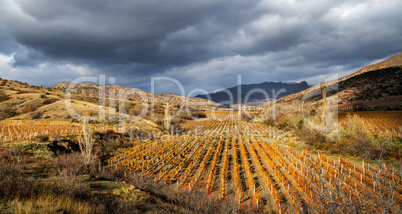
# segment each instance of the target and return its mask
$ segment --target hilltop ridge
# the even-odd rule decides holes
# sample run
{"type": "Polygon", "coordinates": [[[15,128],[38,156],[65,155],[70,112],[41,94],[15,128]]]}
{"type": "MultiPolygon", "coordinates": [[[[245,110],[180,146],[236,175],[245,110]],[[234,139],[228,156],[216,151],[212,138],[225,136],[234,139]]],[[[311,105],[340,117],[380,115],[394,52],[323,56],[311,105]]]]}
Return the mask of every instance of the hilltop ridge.
{"type": "MultiPolygon", "coordinates": [[[[391,109],[396,105],[402,94],[402,52],[396,55],[377,63],[365,67],[347,76],[331,81],[325,83],[325,86],[328,92],[329,104],[332,105],[348,105],[350,106],[344,109],[350,110],[355,104],[360,103],[363,105],[372,105],[369,103],[379,103],[378,100],[386,99],[387,101],[392,103],[391,109]]],[[[302,101],[302,100],[313,103],[318,101],[322,98],[321,91],[321,85],[319,84],[298,93],[286,96],[276,101],[276,103],[286,103],[302,101]]],[[[383,108],[388,108],[387,103],[384,103],[385,107],[383,108]]],[[[376,104],[377,107],[373,107],[373,111],[380,105],[376,104]]]]}

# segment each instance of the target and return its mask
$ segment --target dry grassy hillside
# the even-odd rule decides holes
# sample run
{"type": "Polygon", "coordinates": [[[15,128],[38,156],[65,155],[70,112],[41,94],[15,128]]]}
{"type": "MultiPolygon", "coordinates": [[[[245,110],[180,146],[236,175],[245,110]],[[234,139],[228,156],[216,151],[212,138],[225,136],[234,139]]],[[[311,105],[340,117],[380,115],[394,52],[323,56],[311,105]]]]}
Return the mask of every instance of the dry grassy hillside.
{"type": "MultiPolygon", "coordinates": [[[[139,89],[122,87],[123,86],[112,85],[101,87],[96,84],[80,84],[78,85],[73,85],[73,89],[71,92],[72,94],[90,97],[94,99],[98,97],[102,92],[102,88],[104,91],[104,97],[107,98],[125,99],[130,101],[143,102],[151,104],[152,100],[156,103],[166,103],[166,102],[185,105],[191,108],[195,108],[199,110],[209,110],[215,106],[221,106],[214,102],[205,99],[193,97],[186,97],[181,95],[171,94],[153,94],[139,89]]],[[[69,87],[70,83],[68,82],[62,82],[51,87],[51,88],[64,91],[69,87]]]]}
{"type": "MultiPolygon", "coordinates": [[[[328,92],[327,96],[331,99],[330,96],[337,95],[338,100],[335,102],[335,100],[329,105],[352,103],[364,101],[376,100],[386,98],[402,95],[402,84],[400,80],[402,79],[402,55],[401,53],[397,55],[378,63],[366,67],[348,76],[332,81],[324,83],[328,92]]],[[[320,85],[316,85],[299,93],[287,96],[276,101],[278,103],[289,103],[303,100],[315,102],[322,98],[320,85]]]]}
{"type": "MultiPolygon", "coordinates": [[[[148,119],[163,118],[165,111],[167,102],[170,103],[170,111],[172,115],[184,107],[182,103],[189,106],[191,111],[211,109],[219,104],[199,98],[192,98],[171,94],[157,94],[153,97],[151,93],[137,89],[127,88],[114,85],[104,87],[105,92],[103,102],[105,107],[100,107],[99,102],[103,95],[99,93],[102,88],[95,84],[80,84],[75,85],[71,93],[71,105],[73,110],[80,116],[88,116],[94,121],[115,121],[120,118],[130,118],[136,121],[143,121],[149,125],[148,119]],[[151,118],[151,104],[154,104],[154,117],[151,118]],[[122,97],[118,94],[124,92],[128,96],[122,97]]],[[[65,96],[65,92],[70,83],[65,82],[49,87],[31,85],[17,81],[4,80],[0,80],[0,119],[17,120],[43,120],[72,121],[72,115],[66,109],[65,96]]]]}

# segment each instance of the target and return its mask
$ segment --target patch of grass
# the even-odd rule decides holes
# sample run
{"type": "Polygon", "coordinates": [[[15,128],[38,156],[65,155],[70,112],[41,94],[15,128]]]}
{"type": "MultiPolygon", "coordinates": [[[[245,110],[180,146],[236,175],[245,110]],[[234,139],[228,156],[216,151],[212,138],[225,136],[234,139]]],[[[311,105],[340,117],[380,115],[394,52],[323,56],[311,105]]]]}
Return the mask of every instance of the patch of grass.
{"type": "Polygon", "coordinates": [[[105,211],[103,206],[93,204],[86,202],[79,201],[66,196],[42,195],[40,197],[33,199],[24,200],[16,199],[10,202],[10,209],[15,213],[76,213],[81,213],[85,214],[96,213],[102,213],[105,211]]]}

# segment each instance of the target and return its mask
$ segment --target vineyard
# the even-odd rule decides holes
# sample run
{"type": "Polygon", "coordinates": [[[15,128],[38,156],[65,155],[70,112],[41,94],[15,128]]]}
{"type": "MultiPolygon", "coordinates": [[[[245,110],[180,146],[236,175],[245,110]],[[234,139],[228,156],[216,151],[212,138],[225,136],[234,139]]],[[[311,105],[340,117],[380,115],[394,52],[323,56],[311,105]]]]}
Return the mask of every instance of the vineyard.
{"type": "Polygon", "coordinates": [[[195,133],[188,135],[178,135],[138,144],[128,151],[110,159],[110,164],[124,168],[131,173],[139,173],[150,176],[158,182],[163,181],[184,189],[193,190],[199,190],[210,196],[218,197],[222,200],[229,198],[234,199],[240,207],[248,206],[261,211],[272,211],[280,213],[327,213],[351,210],[357,206],[360,211],[369,212],[398,211],[402,204],[402,193],[401,174],[396,169],[370,165],[366,163],[360,166],[342,158],[332,159],[323,154],[314,155],[305,151],[299,152],[287,147],[283,147],[271,138],[274,133],[270,127],[259,124],[240,121],[234,115],[221,113],[215,117],[205,120],[192,122],[187,128],[193,128],[195,133]]]}
{"type": "MultiPolygon", "coordinates": [[[[45,125],[23,124],[0,124],[0,140],[7,142],[8,141],[21,141],[32,140],[39,136],[58,136],[73,135],[77,135],[81,134],[82,130],[82,126],[64,125],[45,125]]],[[[118,128],[111,126],[92,126],[93,129],[98,132],[105,132],[108,130],[112,130],[116,132],[118,131],[118,128]]]]}
{"type": "MultiPolygon", "coordinates": [[[[365,128],[376,134],[383,135],[392,136],[402,138],[402,111],[359,111],[357,112],[349,113],[351,116],[356,115],[363,121],[365,128]]],[[[339,112],[339,117],[341,124],[347,119],[348,113],[344,112],[339,112]]]]}

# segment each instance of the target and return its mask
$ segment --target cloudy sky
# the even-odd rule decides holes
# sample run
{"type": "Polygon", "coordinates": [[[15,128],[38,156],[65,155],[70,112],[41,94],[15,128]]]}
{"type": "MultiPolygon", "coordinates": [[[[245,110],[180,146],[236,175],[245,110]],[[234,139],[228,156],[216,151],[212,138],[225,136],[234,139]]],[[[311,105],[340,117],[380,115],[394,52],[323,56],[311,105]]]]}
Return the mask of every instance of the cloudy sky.
{"type": "MultiPolygon", "coordinates": [[[[0,78],[15,79],[32,84],[49,86],[64,81],[71,81],[81,76],[95,76],[102,74],[116,79],[115,84],[151,91],[151,77],[170,77],[178,80],[184,87],[187,94],[192,90],[199,88],[210,91],[237,85],[238,74],[242,76],[242,83],[248,84],[269,81],[284,81],[289,82],[306,80],[310,85],[318,83],[335,74],[342,76],[349,74],[367,65],[398,53],[402,51],[402,0],[370,0],[366,1],[318,0],[195,0],[54,0],[0,0],[0,78]]],[[[178,92],[178,87],[166,80],[155,81],[156,92],[178,92]]]]}

